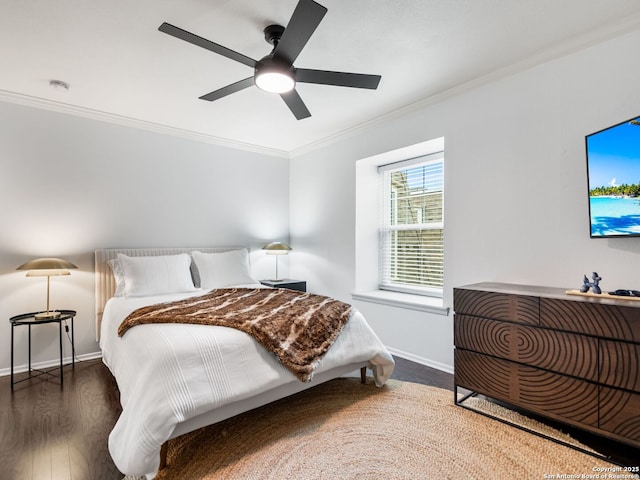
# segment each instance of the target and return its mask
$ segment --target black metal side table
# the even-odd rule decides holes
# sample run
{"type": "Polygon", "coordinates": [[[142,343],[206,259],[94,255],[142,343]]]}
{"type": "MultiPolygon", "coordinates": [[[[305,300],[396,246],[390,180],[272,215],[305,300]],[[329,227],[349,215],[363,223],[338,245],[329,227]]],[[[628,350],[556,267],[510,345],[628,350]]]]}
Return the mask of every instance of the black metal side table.
{"type": "Polygon", "coordinates": [[[15,384],[43,375],[55,376],[50,372],[58,367],[46,370],[33,369],[31,366],[31,326],[52,323],[58,323],[59,327],[60,369],[60,383],[63,384],[63,349],[62,345],[63,341],[63,322],[65,322],[65,331],[68,331],[66,325],[66,320],[71,320],[72,367],[75,368],[74,322],[76,311],[72,310],[57,310],[58,316],[42,318],[37,318],[36,315],[44,312],[34,312],[17,315],[10,318],[11,328],[11,389],[13,390],[15,384]],[[24,326],[28,326],[28,356],[29,362],[28,367],[29,377],[25,379],[14,382],[14,328],[17,326],[24,326]],[[38,375],[30,375],[35,371],[38,375]]]}

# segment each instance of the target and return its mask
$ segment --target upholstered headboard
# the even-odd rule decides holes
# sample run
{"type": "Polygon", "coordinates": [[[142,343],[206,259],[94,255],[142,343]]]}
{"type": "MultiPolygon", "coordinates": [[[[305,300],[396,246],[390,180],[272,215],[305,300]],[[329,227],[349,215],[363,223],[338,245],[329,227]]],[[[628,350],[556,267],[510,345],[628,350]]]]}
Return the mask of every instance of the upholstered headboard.
{"type": "Polygon", "coordinates": [[[116,258],[119,253],[129,256],[150,256],[171,255],[183,253],[190,253],[195,250],[205,253],[217,253],[246,248],[244,247],[204,247],[200,248],[194,247],[154,248],[126,248],[100,249],[95,251],[95,303],[96,325],[96,340],[99,341],[100,335],[102,316],[105,304],[113,296],[116,287],[114,277],[107,261],[116,258]]]}

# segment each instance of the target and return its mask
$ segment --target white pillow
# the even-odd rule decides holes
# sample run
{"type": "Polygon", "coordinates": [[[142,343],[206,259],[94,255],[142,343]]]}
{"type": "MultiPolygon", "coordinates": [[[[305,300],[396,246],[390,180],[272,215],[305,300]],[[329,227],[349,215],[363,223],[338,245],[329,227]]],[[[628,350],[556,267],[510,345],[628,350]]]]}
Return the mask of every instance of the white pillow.
{"type": "Polygon", "coordinates": [[[201,289],[208,290],[236,285],[257,283],[255,279],[251,276],[250,269],[248,252],[245,248],[221,253],[204,253],[197,251],[192,252],[193,258],[199,272],[201,283],[201,289]]]}
{"type": "Polygon", "coordinates": [[[140,257],[130,257],[123,254],[118,254],[118,262],[123,270],[125,281],[124,296],[147,296],[173,293],[190,292],[196,290],[191,276],[190,267],[191,260],[189,254],[140,257]]]}

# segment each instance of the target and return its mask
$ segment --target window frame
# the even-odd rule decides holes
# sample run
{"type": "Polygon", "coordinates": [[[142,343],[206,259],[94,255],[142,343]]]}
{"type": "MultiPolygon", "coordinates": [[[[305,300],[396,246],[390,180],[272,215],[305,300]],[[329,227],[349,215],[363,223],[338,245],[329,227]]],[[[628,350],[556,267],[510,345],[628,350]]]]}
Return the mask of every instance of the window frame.
{"type": "MultiPolygon", "coordinates": [[[[445,166],[443,149],[435,152],[393,162],[378,166],[380,210],[380,219],[378,227],[379,259],[378,288],[381,290],[442,298],[444,285],[444,170],[445,166]],[[436,190],[440,204],[439,221],[431,222],[405,223],[393,223],[394,206],[397,217],[398,203],[393,199],[397,193],[392,186],[391,173],[422,166],[440,164],[440,175],[437,180],[441,190],[436,190]],[[393,246],[388,250],[389,235],[397,236],[397,232],[409,230],[424,231],[440,231],[441,240],[435,245],[439,252],[436,267],[440,265],[439,286],[427,285],[420,285],[410,282],[398,282],[393,280],[393,272],[398,270],[396,254],[396,266],[390,265],[393,261],[393,246]]],[[[415,263],[422,263],[424,257],[428,257],[429,253],[419,253],[415,259],[415,263]]],[[[425,247],[421,244],[419,248],[425,247]]]]}

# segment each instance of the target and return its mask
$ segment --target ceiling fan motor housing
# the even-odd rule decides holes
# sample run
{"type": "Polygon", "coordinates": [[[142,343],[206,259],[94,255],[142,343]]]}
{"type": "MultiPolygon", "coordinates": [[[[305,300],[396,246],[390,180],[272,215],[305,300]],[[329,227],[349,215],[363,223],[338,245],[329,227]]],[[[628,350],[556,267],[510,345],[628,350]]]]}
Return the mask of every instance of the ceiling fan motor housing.
{"type": "Polygon", "coordinates": [[[256,76],[261,73],[273,72],[281,73],[289,75],[295,79],[295,70],[293,66],[288,64],[287,62],[280,59],[274,59],[273,55],[269,54],[261,59],[256,63],[255,72],[256,76]]]}

